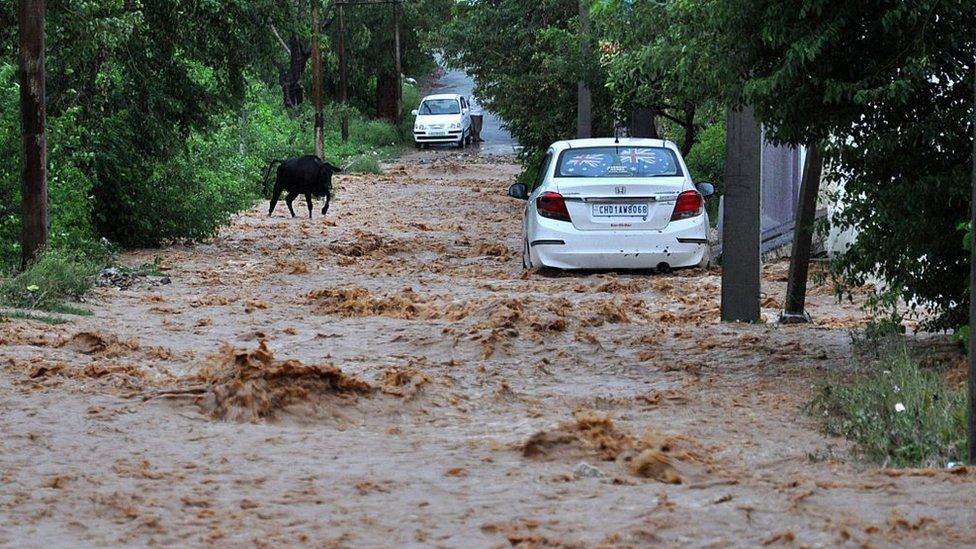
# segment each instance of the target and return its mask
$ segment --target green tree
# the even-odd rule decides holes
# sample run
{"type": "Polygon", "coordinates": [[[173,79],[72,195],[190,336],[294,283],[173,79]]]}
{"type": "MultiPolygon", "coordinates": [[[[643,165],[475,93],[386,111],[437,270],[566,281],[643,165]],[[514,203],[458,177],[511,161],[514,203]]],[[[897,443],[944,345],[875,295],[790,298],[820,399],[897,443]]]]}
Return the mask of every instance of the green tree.
{"type": "Polygon", "coordinates": [[[609,135],[613,127],[613,111],[604,68],[592,59],[582,60],[579,44],[579,5],[577,0],[498,0],[490,2],[464,2],[457,5],[452,21],[442,29],[438,39],[448,65],[468,71],[476,83],[475,94],[484,105],[502,118],[510,131],[523,147],[523,159],[532,167],[553,141],[574,137],[576,132],[577,83],[582,78],[588,82],[593,93],[594,135],[609,135]]]}
{"type": "Polygon", "coordinates": [[[595,0],[592,11],[599,26],[603,62],[607,71],[606,85],[611,93],[620,117],[624,118],[639,109],[648,109],[652,118],[651,136],[672,139],[678,143],[684,155],[688,155],[697,142],[701,128],[722,122],[725,110],[714,100],[721,96],[710,78],[708,61],[700,57],[708,52],[698,44],[708,38],[700,32],[700,14],[685,10],[680,2],[617,0],[595,0]]]}
{"type": "Polygon", "coordinates": [[[963,323],[968,306],[967,287],[968,259],[956,238],[949,238],[969,213],[969,169],[972,160],[973,74],[976,51],[976,3],[972,0],[869,1],[817,0],[672,0],[676,10],[684,11],[697,48],[688,58],[696,64],[708,63],[703,78],[727,105],[753,104],[770,140],[794,144],[820,143],[825,147],[829,178],[842,186],[844,209],[834,220],[840,228],[855,227],[859,234],[853,246],[839,257],[835,268],[849,283],[860,284],[870,276],[879,276],[913,308],[925,309],[926,328],[948,329],[963,323]]]}

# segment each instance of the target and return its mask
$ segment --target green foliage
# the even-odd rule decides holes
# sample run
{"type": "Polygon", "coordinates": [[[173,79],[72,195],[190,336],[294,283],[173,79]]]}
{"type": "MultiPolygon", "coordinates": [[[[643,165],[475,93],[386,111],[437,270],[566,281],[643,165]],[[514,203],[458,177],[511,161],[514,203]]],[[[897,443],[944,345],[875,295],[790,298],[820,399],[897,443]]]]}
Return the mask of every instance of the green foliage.
{"type": "Polygon", "coordinates": [[[654,115],[657,132],[660,137],[670,139],[679,144],[683,154],[687,155],[699,139],[698,133],[703,127],[724,121],[725,110],[718,100],[722,94],[710,70],[710,61],[703,56],[708,54],[708,37],[701,29],[702,14],[688,8],[688,0],[655,1],[604,0],[590,2],[601,41],[601,64],[607,69],[606,86],[610,91],[619,116],[624,119],[634,108],[648,108],[654,115]]]}
{"type": "Polygon", "coordinates": [[[382,173],[382,169],[379,160],[375,154],[368,154],[359,156],[353,158],[346,169],[349,173],[361,173],[378,174],[382,173]]]}
{"type": "Polygon", "coordinates": [[[577,84],[581,77],[588,82],[593,93],[594,135],[612,135],[613,113],[602,66],[593,59],[582,59],[577,36],[579,31],[577,0],[500,0],[495,2],[467,2],[456,5],[453,19],[440,31],[438,43],[443,49],[448,65],[466,70],[476,81],[475,94],[483,105],[499,115],[523,148],[523,163],[528,170],[535,170],[535,160],[554,141],[575,137],[577,84]]]}
{"type": "MultiPolygon", "coordinates": [[[[346,8],[346,42],[349,103],[358,111],[370,117],[377,116],[378,91],[377,87],[378,77],[395,81],[393,14],[390,5],[360,5],[346,8]]],[[[424,76],[436,67],[430,48],[431,38],[448,19],[455,0],[413,0],[402,3],[401,30],[401,68],[404,75],[424,76]]],[[[335,100],[339,97],[338,19],[335,9],[330,9],[327,16],[336,16],[323,37],[323,71],[327,93],[335,100]]],[[[409,103],[404,96],[404,105],[415,105],[420,102],[409,103]]]]}
{"type": "Polygon", "coordinates": [[[49,310],[63,312],[76,312],[64,305],[64,300],[74,300],[80,298],[91,288],[93,277],[100,269],[100,264],[79,253],[49,250],[24,271],[0,284],[0,299],[4,305],[21,308],[49,310]]]}
{"type": "Polygon", "coordinates": [[[868,458],[881,464],[901,467],[914,466],[943,467],[947,461],[963,461],[966,432],[966,395],[962,389],[949,386],[940,372],[921,367],[902,344],[892,339],[873,340],[880,347],[877,361],[861,364],[852,379],[835,379],[823,385],[807,410],[819,418],[826,433],[846,437],[854,441],[868,458]]]}
{"type": "Polygon", "coordinates": [[[926,329],[950,329],[963,323],[969,305],[966,295],[968,258],[955,239],[946,238],[969,213],[973,128],[972,60],[976,55],[976,22],[971,1],[922,0],[918,2],[819,0],[672,0],[673,7],[688,14],[675,20],[687,22],[689,34],[699,37],[687,50],[675,50],[675,64],[699,66],[703,84],[715,92],[723,103],[754,106],[770,140],[794,144],[823,144],[828,167],[825,178],[841,187],[844,207],[833,219],[838,229],[856,228],[857,240],[836,262],[836,272],[849,284],[859,285],[876,276],[898,292],[923,320],[926,329]]]}
{"type": "Polygon", "coordinates": [[[708,182],[713,184],[715,188],[715,194],[706,200],[706,207],[711,225],[717,226],[719,215],[719,198],[724,192],[725,138],[726,140],[725,122],[724,120],[707,125],[697,136],[697,142],[685,159],[691,175],[696,182],[708,182]]]}
{"type": "MultiPolygon", "coordinates": [[[[275,22],[285,31],[302,5],[267,1],[226,0],[211,2],[145,0],[141,2],[67,0],[50,5],[48,16],[48,66],[51,247],[98,251],[100,235],[124,246],[156,246],[176,240],[207,238],[258,195],[268,160],[312,152],[311,105],[289,114],[280,105],[280,96],[257,77],[268,74],[281,49],[267,23],[275,22]]],[[[0,257],[0,267],[13,265],[17,256],[19,166],[18,98],[13,48],[0,45],[0,158],[7,160],[0,169],[0,233],[4,237],[0,257]]],[[[390,124],[368,121],[351,107],[350,142],[341,144],[338,127],[339,109],[333,105],[327,112],[326,152],[336,161],[401,143],[401,133],[390,124]]],[[[446,14],[445,0],[430,0],[405,6],[404,69],[419,69],[430,59],[417,45],[439,9],[446,14]],[[406,27],[415,18],[425,19],[424,26],[406,27]]],[[[351,33],[372,31],[360,24],[372,17],[389,17],[389,7],[350,10],[351,33]]],[[[12,0],[0,0],[0,23],[13,12],[12,0]]],[[[364,75],[375,73],[379,60],[356,65],[364,75]]],[[[386,45],[390,33],[376,33],[375,39],[386,45]]]]}
{"type": "Polygon", "coordinates": [[[698,140],[695,146],[687,156],[685,160],[693,179],[697,182],[707,181],[715,185],[716,195],[724,194],[725,141],[726,137],[725,120],[708,125],[698,135],[698,140]]]}
{"type": "Polygon", "coordinates": [[[10,319],[18,319],[35,321],[54,326],[64,324],[68,322],[65,318],[25,311],[8,311],[6,312],[0,312],[0,323],[1,323],[10,319]]]}

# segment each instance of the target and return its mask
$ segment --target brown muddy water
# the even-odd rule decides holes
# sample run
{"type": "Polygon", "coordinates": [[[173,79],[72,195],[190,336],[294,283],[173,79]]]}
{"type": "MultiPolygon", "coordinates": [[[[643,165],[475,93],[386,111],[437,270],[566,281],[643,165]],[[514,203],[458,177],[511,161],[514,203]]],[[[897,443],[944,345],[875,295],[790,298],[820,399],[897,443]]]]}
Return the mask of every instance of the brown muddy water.
{"type": "MultiPolygon", "coordinates": [[[[157,285],[141,279],[126,289],[100,288],[92,301],[93,316],[56,327],[25,321],[0,322],[0,546],[166,545],[528,547],[569,546],[958,546],[976,543],[976,473],[963,471],[889,471],[865,464],[843,440],[825,438],[802,408],[826,374],[850,367],[850,330],[864,321],[858,306],[837,303],[827,285],[812,288],[810,310],[818,324],[806,326],[718,324],[719,270],[692,270],[671,274],[522,272],[519,258],[521,203],[504,195],[519,169],[509,157],[461,157],[453,151],[427,151],[402,158],[379,176],[339,176],[337,201],[326,218],[267,217],[264,203],[239,216],[210,243],[125,254],[123,263],[136,266],[158,255],[173,284],[157,285]]],[[[785,288],[785,264],[775,262],[764,269],[764,316],[774,320],[785,288]]]]}

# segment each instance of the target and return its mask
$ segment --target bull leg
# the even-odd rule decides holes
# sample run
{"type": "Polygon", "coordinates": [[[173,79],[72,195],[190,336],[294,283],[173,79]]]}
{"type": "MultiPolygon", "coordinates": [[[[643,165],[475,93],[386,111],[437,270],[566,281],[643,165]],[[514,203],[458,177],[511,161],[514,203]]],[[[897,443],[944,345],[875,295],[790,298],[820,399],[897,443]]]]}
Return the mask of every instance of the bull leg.
{"type": "Polygon", "coordinates": [[[305,197],[309,213],[309,218],[312,219],[312,212],[313,208],[312,201],[312,197],[310,193],[305,193],[305,197]]]}
{"type": "Polygon", "coordinates": [[[286,196],[285,200],[292,217],[296,217],[293,207],[293,203],[297,195],[290,192],[286,196]]]}
{"type": "Polygon", "coordinates": [[[326,215],[329,208],[332,196],[332,194],[331,190],[327,190],[326,193],[325,198],[325,202],[324,206],[322,210],[322,215],[324,216],[326,215]]]}
{"type": "Polygon", "coordinates": [[[269,213],[269,217],[272,215],[280,196],[284,189],[283,185],[277,181],[276,182],[273,191],[270,204],[269,213]]]}

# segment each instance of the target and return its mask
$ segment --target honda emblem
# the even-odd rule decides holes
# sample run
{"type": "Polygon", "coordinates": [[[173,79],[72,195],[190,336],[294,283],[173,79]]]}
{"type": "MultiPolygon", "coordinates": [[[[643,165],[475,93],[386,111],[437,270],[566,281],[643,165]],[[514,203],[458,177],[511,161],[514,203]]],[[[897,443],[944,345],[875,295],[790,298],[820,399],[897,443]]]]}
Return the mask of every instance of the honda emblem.
{"type": "Polygon", "coordinates": [[[614,190],[615,194],[619,195],[623,195],[626,194],[626,187],[622,186],[616,186],[614,190]]]}

